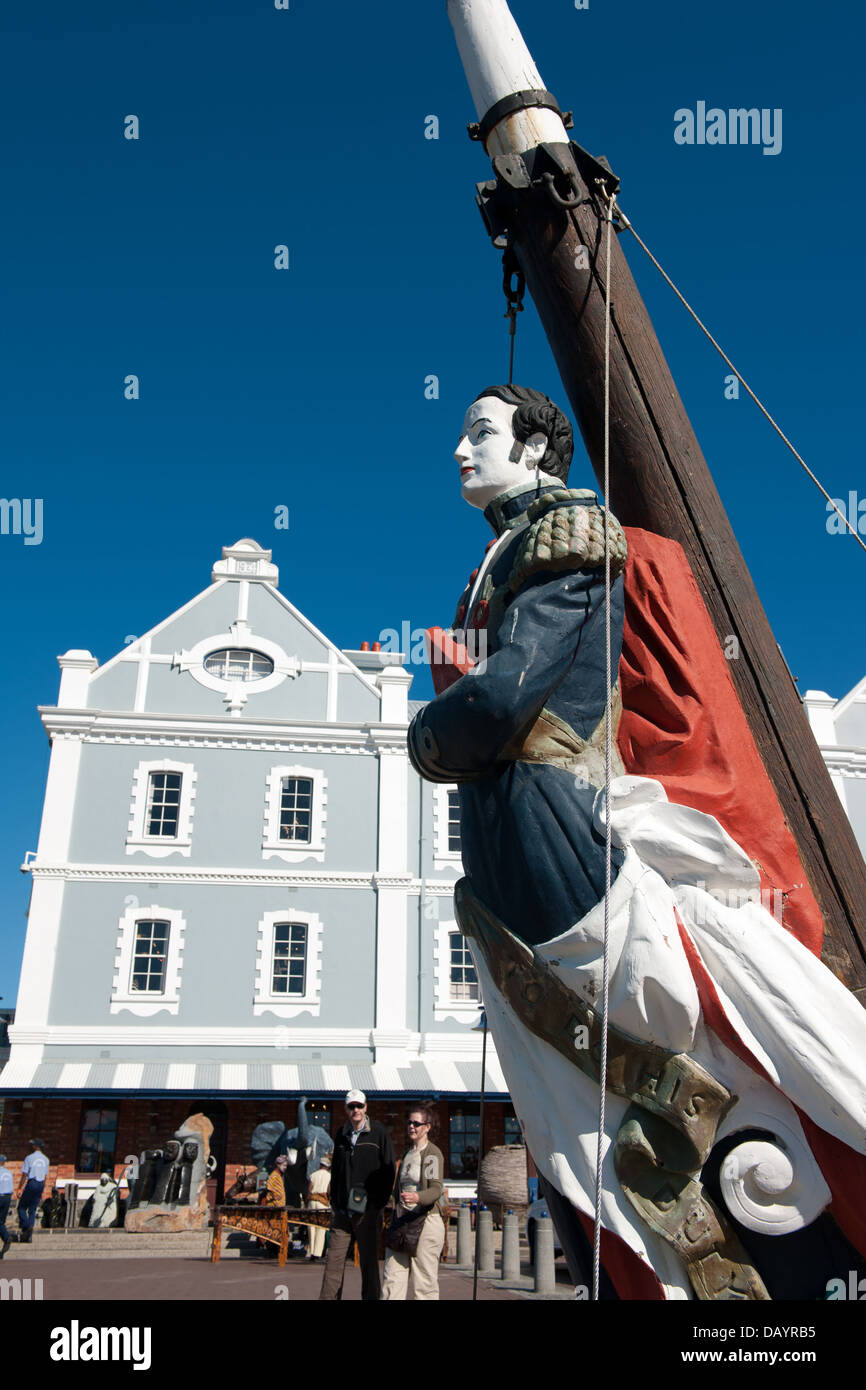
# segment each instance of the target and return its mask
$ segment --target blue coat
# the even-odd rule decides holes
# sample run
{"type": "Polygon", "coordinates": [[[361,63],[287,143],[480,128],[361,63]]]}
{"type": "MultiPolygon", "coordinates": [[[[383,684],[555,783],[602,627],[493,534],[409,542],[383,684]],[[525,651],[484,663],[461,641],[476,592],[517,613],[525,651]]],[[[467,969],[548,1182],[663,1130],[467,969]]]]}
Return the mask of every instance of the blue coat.
{"type": "MultiPolygon", "coordinates": [[[[604,896],[604,841],[592,827],[592,805],[604,778],[605,659],[603,513],[592,493],[530,487],[500,496],[485,512],[498,536],[510,535],[464,595],[458,610],[459,627],[486,623],[486,654],[478,666],[425,706],[414,719],[408,734],[409,755],[420,776],[459,785],[463,865],[475,894],[516,936],[533,945],[563,934],[604,896]]],[[[617,673],[622,641],[624,536],[611,516],[612,585],[612,671],[617,673]]],[[[613,850],[613,873],[622,865],[622,852],[613,850]]],[[[623,770],[615,760],[612,775],[623,770]]]]}

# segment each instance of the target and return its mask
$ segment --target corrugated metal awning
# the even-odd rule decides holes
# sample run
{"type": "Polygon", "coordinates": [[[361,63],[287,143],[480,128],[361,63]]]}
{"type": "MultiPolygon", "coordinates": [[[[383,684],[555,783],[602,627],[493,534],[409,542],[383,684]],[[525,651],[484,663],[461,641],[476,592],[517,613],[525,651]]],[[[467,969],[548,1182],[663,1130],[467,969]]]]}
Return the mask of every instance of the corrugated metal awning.
{"type": "MultiPolygon", "coordinates": [[[[188,1062],[116,1062],[10,1061],[0,1074],[0,1095],[9,1097],[56,1094],[98,1095],[127,1093],[156,1094],[214,1094],[239,1096],[295,1093],[322,1096],[344,1094],[349,1088],[358,1088],[370,1095],[478,1095],[481,1087],[481,1061],[458,1061],[431,1057],[402,1067],[391,1064],[248,1063],[188,1062]]],[[[498,1060],[487,1057],[485,1092],[492,1097],[506,1098],[508,1091],[498,1060]]]]}

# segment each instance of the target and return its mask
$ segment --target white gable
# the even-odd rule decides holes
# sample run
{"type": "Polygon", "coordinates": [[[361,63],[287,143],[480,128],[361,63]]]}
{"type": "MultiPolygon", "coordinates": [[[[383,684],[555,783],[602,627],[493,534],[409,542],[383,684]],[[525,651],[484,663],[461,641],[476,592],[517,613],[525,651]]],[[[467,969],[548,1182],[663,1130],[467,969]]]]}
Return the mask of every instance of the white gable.
{"type": "Polygon", "coordinates": [[[61,660],[71,700],[63,699],[63,705],[157,715],[227,717],[272,721],[365,723],[380,720],[380,692],[373,678],[361,670],[277,590],[279,574],[269,552],[249,538],[222,549],[222,560],[214,564],[212,584],[96,670],[89,653],[69,653],[61,660]]]}

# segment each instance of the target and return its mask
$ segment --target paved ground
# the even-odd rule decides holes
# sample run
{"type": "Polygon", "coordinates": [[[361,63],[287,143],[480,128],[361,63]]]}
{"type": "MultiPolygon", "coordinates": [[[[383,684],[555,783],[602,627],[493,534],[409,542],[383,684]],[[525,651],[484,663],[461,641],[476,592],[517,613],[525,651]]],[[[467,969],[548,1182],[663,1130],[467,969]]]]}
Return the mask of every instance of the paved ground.
{"type": "MultiPolygon", "coordinates": [[[[0,1281],[30,1280],[21,1297],[48,1301],[281,1301],[316,1301],[322,1279],[322,1263],[293,1258],[281,1270],[274,1255],[264,1254],[241,1233],[226,1234],[221,1262],[214,1266],[209,1259],[210,1232],[173,1236],[130,1236],[121,1231],[97,1233],[83,1232],[39,1232],[31,1245],[13,1245],[0,1266],[0,1281]]],[[[536,1298],[529,1265],[524,1262],[521,1278],[505,1284],[500,1277],[478,1277],[478,1301],[523,1301],[536,1298]]],[[[448,1263],[440,1265],[440,1296],[442,1301],[471,1301],[473,1272],[448,1263]]],[[[345,1300],[360,1301],[360,1270],[347,1263],[344,1287],[345,1300]]],[[[557,1261],[557,1290],[546,1298],[574,1299],[563,1260],[557,1261]]],[[[0,1299],[16,1298],[18,1290],[0,1283],[0,1299]]],[[[454,1233],[449,1245],[453,1259],[454,1233]]]]}
{"type": "MultiPolygon", "coordinates": [[[[290,1260],[281,1270],[273,1257],[248,1257],[223,1261],[216,1266],[203,1259],[168,1258],[92,1260],[61,1259],[16,1261],[8,1256],[0,1266],[0,1279],[29,1278],[31,1299],[39,1290],[34,1281],[41,1278],[43,1301],[176,1301],[193,1300],[224,1301],[276,1301],[287,1298],[291,1301],[317,1300],[322,1276],[322,1265],[290,1260]]],[[[440,1296],[442,1301],[466,1301],[471,1299],[472,1279],[443,1265],[440,1274],[440,1296]]],[[[478,1298],[482,1301],[521,1300],[520,1293],[504,1289],[499,1281],[479,1280],[478,1298]]],[[[347,1264],[343,1299],[360,1301],[361,1287],[360,1271],[347,1264]]]]}

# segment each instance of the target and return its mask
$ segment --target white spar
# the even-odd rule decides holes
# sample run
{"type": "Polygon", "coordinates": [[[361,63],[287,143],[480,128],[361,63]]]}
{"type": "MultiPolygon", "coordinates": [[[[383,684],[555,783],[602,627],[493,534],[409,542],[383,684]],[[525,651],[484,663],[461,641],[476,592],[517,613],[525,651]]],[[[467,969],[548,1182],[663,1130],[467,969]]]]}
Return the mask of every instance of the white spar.
{"type": "MultiPolygon", "coordinates": [[[[545,90],[544,83],[505,0],[448,0],[447,9],[479,120],[502,98],[525,90],[545,90]]],[[[488,155],[523,152],[543,143],[566,143],[569,137],[557,112],[542,108],[529,108],[506,116],[497,124],[486,141],[488,155]]]]}

